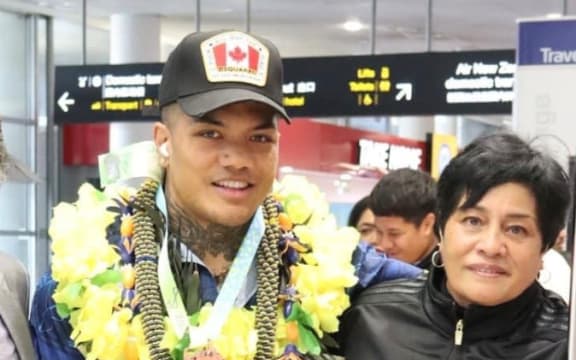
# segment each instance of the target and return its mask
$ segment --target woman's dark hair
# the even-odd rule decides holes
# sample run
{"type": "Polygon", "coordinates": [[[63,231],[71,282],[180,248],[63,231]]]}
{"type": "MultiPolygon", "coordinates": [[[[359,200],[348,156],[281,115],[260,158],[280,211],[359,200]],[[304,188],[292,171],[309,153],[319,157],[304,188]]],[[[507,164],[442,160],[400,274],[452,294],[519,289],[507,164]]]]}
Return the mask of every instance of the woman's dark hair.
{"type": "Polygon", "coordinates": [[[369,208],[369,199],[368,195],[357,202],[352,208],[348,218],[348,226],[356,228],[361,217],[364,211],[368,208],[369,208]]]}
{"type": "Polygon", "coordinates": [[[438,193],[437,230],[442,232],[449,217],[456,209],[463,196],[467,197],[461,208],[469,208],[475,206],[490,189],[503,184],[512,182],[524,185],[531,191],[535,198],[539,229],[543,240],[542,252],[553,246],[560,231],[564,227],[571,198],[568,175],[555,160],[535,149],[517,136],[509,133],[498,133],[479,138],[464,148],[464,150],[452,160],[442,173],[438,183],[438,193]]]}

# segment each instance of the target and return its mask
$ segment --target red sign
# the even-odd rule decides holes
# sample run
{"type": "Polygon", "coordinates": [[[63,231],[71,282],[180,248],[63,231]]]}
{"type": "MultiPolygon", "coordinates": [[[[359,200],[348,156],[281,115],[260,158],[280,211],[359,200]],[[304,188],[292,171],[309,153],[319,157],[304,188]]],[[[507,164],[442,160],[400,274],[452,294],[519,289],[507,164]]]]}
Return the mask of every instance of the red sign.
{"type": "Polygon", "coordinates": [[[385,170],[399,167],[390,165],[403,163],[394,156],[405,156],[408,152],[412,160],[405,163],[413,162],[413,152],[421,152],[420,170],[428,171],[428,154],[426,142],[406,139],[379,133],[322,123],[303,118],[294,118],[290,126],[281,121],[280,128],[280,166],[291,166],[295,168],[331,172],[341,170],[348,165],[360,165],[360,142],[368,140],[380,144],[387,144],[389,148],[387,163],[390,164],[385,170]]]}

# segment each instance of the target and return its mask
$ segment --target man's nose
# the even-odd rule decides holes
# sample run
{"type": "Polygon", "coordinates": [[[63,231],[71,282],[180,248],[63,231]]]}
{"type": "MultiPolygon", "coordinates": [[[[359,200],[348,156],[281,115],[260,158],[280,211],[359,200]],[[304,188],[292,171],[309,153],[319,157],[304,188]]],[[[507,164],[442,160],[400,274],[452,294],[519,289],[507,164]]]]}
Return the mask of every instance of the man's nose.
{"type": "Polygon", "coordinates": [[[252,161],[252,157],[249,150],[246,147],[239,144],[227,144],[221,151],[219,160],[222,166],[230,168],[239,169],[249,167],[252,161]]]}
{"type": "Polygon", "coordinates": [[[389,238],[389,237],[384,234],[381,234],[378,238],[376,249],[381,252],[385,252],[385,253],[389,251],[393,248],[393,243],[389,238]]]}

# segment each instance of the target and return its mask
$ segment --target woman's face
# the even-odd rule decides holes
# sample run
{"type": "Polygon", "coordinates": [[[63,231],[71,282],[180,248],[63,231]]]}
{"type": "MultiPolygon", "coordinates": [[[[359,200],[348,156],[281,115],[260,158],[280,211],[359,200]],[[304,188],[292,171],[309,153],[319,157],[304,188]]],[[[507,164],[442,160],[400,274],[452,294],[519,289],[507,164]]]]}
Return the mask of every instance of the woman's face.
{"type": "Polygon", "coordinates": [[[542,239],[538,223],[535,197],[528,188],[518,183],[506,183],[490,189],[473,208],[464,209],[460,207],[466,199],[461,199],[459,205],[447,220],[440,245],[440,249],[447,277],[447,288],[457,303],[465,307],[471,304],[493,306],[507,302],[517,297],[535,281],[542,266],[542,239]]]}
{"type": "Polygon", "coordinates": [[[361,239],[372,245],[377,245],[377,241],[378,241],[376,233],[375,224],[375,218],[373,212],[368,208],[366,208],[361,215],[356,226],[357,229],[361,235],[361,239]]]}

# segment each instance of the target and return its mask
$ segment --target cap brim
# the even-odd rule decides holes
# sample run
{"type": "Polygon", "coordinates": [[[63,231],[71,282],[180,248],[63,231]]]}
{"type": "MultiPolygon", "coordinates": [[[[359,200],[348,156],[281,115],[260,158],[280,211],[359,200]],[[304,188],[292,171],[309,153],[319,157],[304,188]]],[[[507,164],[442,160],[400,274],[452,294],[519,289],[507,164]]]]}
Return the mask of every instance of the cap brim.
{"type": "Polygon", "coordinates": [[[194,117],[201,117],[209,112],[230,104],[243,101],[253,101],[265,104],[271,107],[279,113],[284,118],[287,123],[290,123],[290,118],[283,107],[267,97],[254,91],[243,89],[218,89],[202,93],[179,98],[178,101],[185,113],[194,117]]]}

